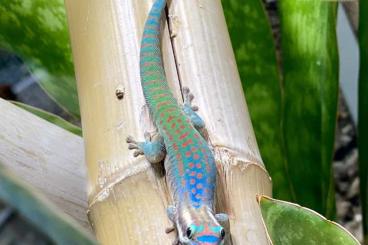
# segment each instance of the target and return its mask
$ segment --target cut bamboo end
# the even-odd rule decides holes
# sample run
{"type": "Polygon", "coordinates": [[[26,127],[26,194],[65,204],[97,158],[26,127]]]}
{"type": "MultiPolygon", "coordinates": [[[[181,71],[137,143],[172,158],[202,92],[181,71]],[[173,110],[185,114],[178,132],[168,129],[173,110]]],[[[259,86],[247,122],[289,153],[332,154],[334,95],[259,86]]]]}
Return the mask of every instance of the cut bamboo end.
{"type": "Polygon", "coordinates": [[[158,183],[155,179],[161,179],[148,171],[139,173],[136,175],[126,178],[109,189],[104,199],[99,200],[92,205],[90,209],[89,217],[96,235],[102,244],[152,244],[152,240],[156,244],[169,244],[175,240],[175,231],[171,234],[166,234],[165,229],[172,225],[166,218],[166,211],[165,207],[168,203],[165,201],[165,194],[162,190],[157,188],[158,183]]]}
{"type": "Polygon", "coordinates": [[[223,212],[228,213],[230,220],[230,228],[232,244],[269,244],[266,231],[263,225],[261,213],[257,200],[258,195],[272,195],[272,188],[271,179],[264,167],[254,162],[250,162],[246,160],[236,157],[237,153],[225,148],[218,148],[214,151],[219,170],[218,179],[217,203],[218,207],[217,210],[223,212]]]}

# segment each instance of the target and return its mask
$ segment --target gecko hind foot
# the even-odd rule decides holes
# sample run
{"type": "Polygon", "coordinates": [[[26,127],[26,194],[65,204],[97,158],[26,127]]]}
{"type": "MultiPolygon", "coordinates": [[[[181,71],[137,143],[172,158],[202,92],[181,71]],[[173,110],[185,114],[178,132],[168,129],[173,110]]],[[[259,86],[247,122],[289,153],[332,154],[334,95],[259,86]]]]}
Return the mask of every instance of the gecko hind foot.
{"type": "Polygon", "coordinates": [[[144,142],[138,142],[135,140],[130,136],[127,137],[126,141],[128,144],[128,149],[131,150],[135,150],[133,154],[135,158],[141,155],[145,155],[145,156],[150,163],[158,163],[162,161],[165,157],[166,153],[164,144],[163,139],[161,136],[157,135],[151,135],[151,134],[147,132],[144,134],[145,140],[144,142]]]}
{"type": "Polygon", "coordinates": [[[169,227],[165,229],[165,233],[169,234],[170,233],[175,231],[176,230],[175,226],[170,226],[172,227],[169,227]]]}
{"type": "Polygon", "coordinates": [[[189,117],[194,127],[198,130],[200,130],[204,128],[205,126],[204,122],[200,116],[195,112],[198,111],[198,107],[192,105],[192,102],[194,98],[194,95],[191,93],[189,88],[187,87],[183,87],[183,93],[184,99],[183,110],[185,114],[189,117]]]}
{"type": "MultiPolygon", "coordinates": [[[[175,226],[173,226],[168,228],[164,231],[167,233],[168,234],[175,231],[176,230],[175,226]]],[[[173,240],[172,245],[180,245],[179,239],[177,236],[174,241],[173,240]]]]}
{"type": "MultiPolygon", "coordinates": [[[[175,206],[173,205],[169,205],[166,210],[167,212],[167,214],[170,220],[171,221],[175,224],[174,225],[168,228],[166,228],[165,232],[168,234],[172,232],[176,231],[175,220],[176,213],[177,211],[175,206]]],[[[179,240],[178,235],[173,242],[172,245],[180,245],[180,244],[179,240]]]]}

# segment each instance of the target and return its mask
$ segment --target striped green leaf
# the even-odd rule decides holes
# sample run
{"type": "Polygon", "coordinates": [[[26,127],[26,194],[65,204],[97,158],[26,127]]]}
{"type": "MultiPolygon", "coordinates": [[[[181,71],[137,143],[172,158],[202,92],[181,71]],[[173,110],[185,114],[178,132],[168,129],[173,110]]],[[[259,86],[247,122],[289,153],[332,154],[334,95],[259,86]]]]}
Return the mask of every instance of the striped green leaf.
{"type": "Polygon", "coordinates": [[[361,244],[346,230],[341,226],[334,222],[328,220],[314,211],[289,202],[281,201],[262,196],[259,200],[262,215],[269,237],[272,241],[272,245],[356,245],[361,244]]]}
{"type": "Polygon", "coordinates": [[[284,156],[284,145],[281,124],[281,119],[282,113],[280,78],[276,57],[276,52],[270,25],[261,0],[250,0],[244,1],[240,0],[222,1],[222,2],[231,39],[247,102],[258,144],[260,148],[261,154],[267,168],[272,178],[274,187],[273,191],[275,197],[287,200],[293,200],[292,190],[293,188],[289,179],[286,169],[287,160],[284,156]]]}
{"type": "Polygon", "coordinates": [[[72,124],[60,117],[56,115],[43,110],[38,108],[21,103],[20,102],[12,101],[12,103],[21,108],[45,120],[66,130],[72,133],[77,135],[82,136],[82,129],[72,124]]]}
{"type": "Polygon", "coordinates": [[[282,47],[284,109],[283,122],[287,167],[291,183],[294,188],[296,202],[308,207],[330,218],[334,216],[335,210],[334,188],[331,164],[333,155],[334,137],[337,109],[338,81],[338,59],[336,35],[336,25],[337,3],[332,1],[309,0],[307,1],[281,0],[280,7],[282,47]]]}
{"type": "Polygon", "coordinates": [[[51,238],[57,244],[79,244],[88,245],[97,244],[93,237],[73,220],[64,214],[39,193],[28,185],[17,178],[0,165],[0,199],[6,202],[18,210],[21,214],[27,218],[41,230],[51,238]]]}

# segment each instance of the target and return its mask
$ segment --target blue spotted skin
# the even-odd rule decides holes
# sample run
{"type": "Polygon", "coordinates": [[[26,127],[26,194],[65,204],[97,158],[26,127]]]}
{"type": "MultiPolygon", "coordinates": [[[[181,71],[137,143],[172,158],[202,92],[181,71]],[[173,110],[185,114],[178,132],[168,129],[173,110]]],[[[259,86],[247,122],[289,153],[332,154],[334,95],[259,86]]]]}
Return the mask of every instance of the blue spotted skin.
{"type": "MultiPolygon", "coordinates": [[[[140,56],[140,68],[141,82],[145,99],[155,124],[158,130],[159,136],[156,140],[142,142],[130,147],[132,149],[138,149],[138,153],[144,153],[150,162],[159,162],[166,150],[165,167],[167,180],[175,204],[168,211],[170,219],[174,222],[178,232],[178,241],[182,244],[222,244],[224,231],[213,212],[213,204],[216,181],[216,169],[214,157],[206,141],[196,128],[203,127],[203,122],[191,108],[190,102],[185,102],[184,107],[180,106],[170,90],[167,82],[162,60],[160,37],[161,19],[163,11],[166,5],[166,0],[155,0],[145,24],[141,45],[140,56]]],[[[136,143],[130,139],[130,143],[136,143]]]]}

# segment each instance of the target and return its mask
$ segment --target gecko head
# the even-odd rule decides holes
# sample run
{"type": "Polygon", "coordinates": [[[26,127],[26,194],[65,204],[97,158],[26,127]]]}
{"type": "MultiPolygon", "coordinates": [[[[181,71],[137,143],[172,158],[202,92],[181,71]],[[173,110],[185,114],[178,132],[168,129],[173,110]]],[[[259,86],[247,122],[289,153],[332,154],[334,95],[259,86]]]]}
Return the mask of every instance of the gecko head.
{"type": "Polygon", "coordinates": [[[181,244],[190,245],[220,245],[224,243],[225,235],[225,231],[223,227],[219,224],[219,221],[224,221],[225,214],[214,215],[209,209],[204,208],[202,209],[195,209],[187,210],[183,215],[179,223],[179,239],[181,244]]]}
{"type": "Polygon", "coordinates": [[[185,235],[185,239],[186,237],[184,244],[197,245],[218,245],[223,244],[225,236],[225,232],[224,228],[220,225],[208,223],[192,223],[186,228],[185,235]]]}

